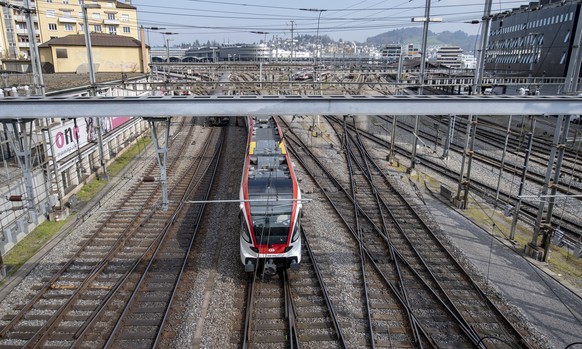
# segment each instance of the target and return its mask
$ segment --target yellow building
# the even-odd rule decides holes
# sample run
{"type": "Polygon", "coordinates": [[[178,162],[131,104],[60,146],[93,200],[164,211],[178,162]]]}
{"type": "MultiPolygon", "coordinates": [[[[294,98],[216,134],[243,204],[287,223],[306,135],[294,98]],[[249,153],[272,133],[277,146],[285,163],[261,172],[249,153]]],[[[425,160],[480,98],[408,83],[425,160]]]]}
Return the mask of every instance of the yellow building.
{"type": "MultiPolygon", "coordinates": [[[[133,37],[96,33],[91,33],[91,40],[92,53],[95,72],[124,72],[128,73],[141,72],[146,72],[149,63],[147,49],[142,43],[133,37]]],[[[61,73],[87,73],[89,69],[87,52],[84,35],[78,34],[50,40],[39,46],[41,61],[48,72],[61,73]]]]}
{"type": "MultiPolygon", "coordinates": [[[[54,39],[74,34],[82,34],[84,30],[83,25],[83,14],[79,0],[30,0],[33,8],[36,7],[36,13],[33,15],[38,44],[54,39]]],[[[130,0],[124,2],[107,0],[86,0],[89,28],[90,32],[127,36],[138,39],[139,35],[137,20],[137,9],[132,5],[130,0]]],[[[14,7],[0,7],[1,16],[0,17],[0,58],[23,59],[30,57],[30,47],[25,14],[18,7],[25,6],[26,1],[18,0],[8,0],[7,2],[14,7]]]]}

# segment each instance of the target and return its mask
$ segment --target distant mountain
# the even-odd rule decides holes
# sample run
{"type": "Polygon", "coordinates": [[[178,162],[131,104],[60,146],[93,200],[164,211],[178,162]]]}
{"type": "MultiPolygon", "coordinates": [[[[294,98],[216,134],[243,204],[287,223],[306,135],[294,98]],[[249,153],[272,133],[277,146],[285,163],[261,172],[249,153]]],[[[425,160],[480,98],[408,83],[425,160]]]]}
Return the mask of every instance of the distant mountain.
{"type": "MultiPolygon", "coordinates": [[[[367,38],[366,43],[376,45],[397,44],[405,44],[414,43],[419,47],[421,46],[423,29],[421,28],[413,27],[394,30],[377,35],[373,37],[367,38]]],[[[427,42],[428,46],[435,45],[452,45],[461,47],[465,53],[473,52],[475,47],[478,42],[478,36],[474,35],[469,35],[462,31],[458,31],[454,32],[446,31],[437,34],[429,30],[427,42]]]]}

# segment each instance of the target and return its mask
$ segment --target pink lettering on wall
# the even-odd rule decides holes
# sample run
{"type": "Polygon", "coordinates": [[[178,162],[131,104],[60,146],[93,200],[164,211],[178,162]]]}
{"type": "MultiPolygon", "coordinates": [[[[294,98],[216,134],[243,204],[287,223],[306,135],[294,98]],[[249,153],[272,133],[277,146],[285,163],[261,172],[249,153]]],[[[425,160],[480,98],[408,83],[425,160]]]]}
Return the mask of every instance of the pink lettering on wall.
{"type": "Polygon", "coordinates": [[[80,135],[79,127],[69,127],[64,130],[64,132],[62,131],[57,132],[55,136],[55,141],[57,148],[61,149],[62,148],[67,145],[68,145],[73,142],[78,142],[80,135]]]}

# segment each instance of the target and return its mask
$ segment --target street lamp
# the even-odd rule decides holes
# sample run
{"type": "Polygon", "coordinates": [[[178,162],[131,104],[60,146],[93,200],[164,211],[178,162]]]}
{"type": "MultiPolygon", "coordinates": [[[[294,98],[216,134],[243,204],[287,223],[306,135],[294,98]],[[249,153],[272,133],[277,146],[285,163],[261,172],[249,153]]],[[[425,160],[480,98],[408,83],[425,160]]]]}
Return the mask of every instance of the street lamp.
{"type": "Polygon", "coordinates": [[[442,22],[442,18],[437,17],[433,18],[430,17],[430,0],[426,0],[426,10],[425,17],[414,17],[410,20],[413,22],[423,22],[423,33],[421,51],[421,60],[419,76],[419,81],[420,85],[419,90],[419,95],[421,95],[423,91],[423,87],[425,78],[425,66],[427,46],[428,28],[429,22],[442,22]]]}
{"type": "MultiPolygon", "coordinates": [[[[88,25],[88,15],[87,8],[99,9],[102,7],[98,4],[85,4],[84,0],[80,0],[80,5],[82,10],[83,16],[83,20],[85,40],[87,51],[89,69],[90,87],[89,93],[92,97],[96,95],[96,82],[93,59],[92,53],[91,40],[90,33],[88,25]]],[[[100,157],[100,163],[104,173],[107,181],[109,181],[109,177],[104,159],[104,152],[102,134],[101,118],[97,117],[97,128],[98,142],[100,157]]]]}
{"type": "MultiPolygon", "coordinates": [[[[150,65],[154,65],[152,63],[152,57],[150,41],[149,36],[149,30],[164,30],[167,28],[159,27],[145,27],[141,26],[141,28],[146,30],[147,44],[149,47],[150,45],[149,55],[149,59],[150,65]]],[[[150,76],[152,72],[150,68],[150,76]]],[[[143,34],[143,31],[142,32],[143,34]]],[[[143,41],[143,38],[142,39],[143,41]]]]}
{"type": "MultiPolygon", "coordinates": [[[[425,17],[414,17],[410,20],[413,22],[423,22],[423,33],[421,51],[421,58],[419,76],[419,81],[420,85],[418,90],[418,94],[421,95],[423,94],[423,89],[425,77],[425,66],[427,45],[428,29],[429,22],[442,22],[442,18],[430,18],[430,0],[426,0],[425,11],[425,17]]],[[[415,168],[416,160],[416,152],[418,136],[419,126],[419,118],[417,114],[415,121],[415,125],[413,139],[411,159],[411,165],[410,169],[412,170],[415,168]]]]}
{"type": "Polygon", "coordinates": [[[301,8],[298,10],[302,11],[315,12],[319,12],[317,25],[316,38],[316,48],[314,60],[314,64],[317,65],[317,58],[319,54],[319,37],[320,19],[323,11],[324,12],[328,10],[326,9],[306,8],[301,8]]]}
{"type": "Polygon", "coordinates": [[[166,79],[168,79],[168,74],[170,61],[169,46],[169,41],[174,40],[172,39],[166,38],[166,35],[176,35],[179,33],[169,32],[160,32],[160,34],[162,34],[164,42],[166,46],[166,61],[167,65],[165,70],[164,68],[164,72],[166,76],[166,79]]]}
{"type": "Polygon", "coordinates": [[[83,24],[84,28],[85,40],[87,51],[89,69],[89,73],[91,88],[90,93],[92,96],[96,95],[95,86],[96,82],[95,77],[95,73],[94,69],[92,51],[91,40],[88,21],[88,15],[87,8],[94,8],[99,9],[102,7],[98,4],[85,4],[84,0],[80,0],[80,3],[83,15],[83,24]]]}
{"type": "Polygon", "coordinates": [[[166,30],[166,28],[160,27],[155,27],[157,26],[151,27],[144,27],[142,26],[143,29],[146,29],[147,37],[147,41],[148,45],[150,44],[149,35],[149,30],[155,30],[153,31],[160,30],[166,30]]]}
{"type": "Polygon", "coordinates": [[[170,40],[174,40],[172,39],[168,39],[167,40],[166,35],[176,35],[179,33],[171,32],[160,32],[160,34],[162,34],[164,42],[166,45],[166,63],[170,63],[169,49],[169,45],[168,44],[170,40]]]}

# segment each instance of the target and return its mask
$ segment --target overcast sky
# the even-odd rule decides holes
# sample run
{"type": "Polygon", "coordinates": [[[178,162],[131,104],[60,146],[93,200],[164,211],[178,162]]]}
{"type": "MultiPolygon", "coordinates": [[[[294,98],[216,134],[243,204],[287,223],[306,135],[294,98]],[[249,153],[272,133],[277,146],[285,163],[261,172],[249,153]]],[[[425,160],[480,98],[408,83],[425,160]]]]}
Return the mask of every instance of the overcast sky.
{"type": "MultiPolygon", "coordinates": [[[[295,33],[316,35],[320,11],[304,11],[299,9],[326,9],[321,14],[319,25],[319,35],[328,35],[334,39],[363,42],[369,37],[394,29],[415,26],[422,27],[422,23],[411,23],[411,17],[424,17],[426,0],[295,0],[291,1],[245,0],[238,2],[234,0],[176,0],[170,1],[148,0],[131,0],[132,5],[137,6],[139,24],[145,27],[163,27],[166,32],[178,33],[171,36],[173,45],[180,43],[190,43],[198,39],[201,44],[211,39],[221,43],[248,43],[259,42],[265,38],[265,34],[250,33],[254,31],[268,32],[267,39],[276,36],[290,38],[292,21],[294,22],[295,33]]],[[[482,18],[485,0],[431,0],[430,18],[442,18],[443,23],[431,23],[429,29],[434,32],[463,30],[469,34],[477,34],[480,30],[480,24],[467,24],[463,22],[482,18]]],[[[528,3],[528,1],[506,0],[493,0],[491,13],[496,13],[528,3]]],[[[150,29],[149,34],[149,43],[153,46],[163,46],[163,36],[150,29]]]]}

